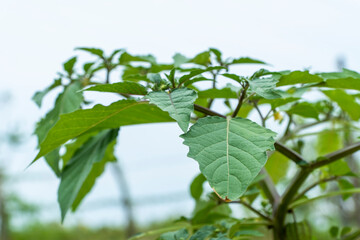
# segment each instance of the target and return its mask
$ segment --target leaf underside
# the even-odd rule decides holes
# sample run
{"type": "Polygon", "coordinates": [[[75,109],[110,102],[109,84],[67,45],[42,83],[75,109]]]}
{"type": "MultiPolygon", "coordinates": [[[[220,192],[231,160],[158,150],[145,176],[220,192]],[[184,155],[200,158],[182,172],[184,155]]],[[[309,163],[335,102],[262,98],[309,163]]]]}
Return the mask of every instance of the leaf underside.
{"type": "Polygon", "coordinates": [[[194,103],[197,97],[197,93],[194,90],[186,88],[182,88],[174,90],[170,93],[164,92],[151,92],[146,96],[150,99],[150,103],[154,104],[158,107],[164,111],[168,112],[171,117],[177,121],[181,129],[185,132],[187,131],[190,121],[190,116],[194,109],[194,103]]]}
{"type": "Polygon", "coordinates": [[[254,178],[257,176],[267,159],[266,150],[274,150],[274,138],[277,134],[270,130],[262,127],[255,123],[247,119],[240,118],[226,119],[214,116],[200,119],[190,128],[189,132],[181,136],[184,140],[184,144],[189,146],[189,151],[188,156],[196,160],[199,164],[200,170],[206,178],[211,186],[222,199],[229,200],[234,200],[240,197],[245,191],[254,178]]]}

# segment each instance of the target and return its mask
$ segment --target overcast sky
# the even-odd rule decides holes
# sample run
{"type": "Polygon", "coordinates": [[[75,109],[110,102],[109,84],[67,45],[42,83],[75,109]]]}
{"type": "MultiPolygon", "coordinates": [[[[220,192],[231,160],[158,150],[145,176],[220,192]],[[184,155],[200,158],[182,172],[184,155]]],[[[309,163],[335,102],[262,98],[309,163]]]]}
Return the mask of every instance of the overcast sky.
{"type": "MultiPolygon", "coordinates": [[[[11,106],[0,105],[0,127],[2,131],[18,127],[25,135],[26,143],[18,150],[6,149],[0,152],[1,161],[12,175],[19,179],[26,179],[25,176],[45,176],[46,181],[29,182],[19,180],[15,188],[25,199],[39,203],[55,204],[56,196],[57,182],[46,166],[40,161],[24,172],[23,170],[35,155],[36,139],[30,135],[36,122],[53,103],[54,93],[45,99],[45,109],[39,110],[30,100],[34,92],[44,88],[52,82],[64,61],[76,54],[73,49],[80,46],[97,47],[110,51],[116,48],[125,48],[130,52],[136,54],[153,53],[160,61],[169,61],[176,51],[191,56],[210,47],[217,47],[228,57],[250,56],[271,63],[274,69],[300,69],[309,68],[315,71],[335,71],[335,59],[340,56],[346,59],[347,67],[359,71],[360,63],[360,33],[358,29],[360,21],[360,0],[304,0],[300,1],[254,0],[250,1],[234,0],[133,0],[129,1],[111,0],[96,1],[92,0],[0,0],[0,92],[12,92],[11,106]]],[[[177,136],[181,133],[175,124],[164,125],[127,127],[122,129],[118,154],[122,159],[131,187],[133,196],[137,199],[145,195],[157,195],[166,192],[186,192],[190,180],[198,171],[194,161],[185,157],[187,151],[177,136]],[[157,139],[153,140],[155,134],[157,139]]],[[[165,214],[180,212],[188,213],[191,208],[191,201],[184,201],[180,204],[169,204],[165,206],[139,208],[137,218],[143,222],[153,219],[159,209],[165,214]]],[[[107,173],[101,180],[85,203],[98,199],[116,197],[117,193],[111,174],[107,173]]],[[[95,212],[99,217],[93,220],[94,212],[87,212],[85,209],[72,218],[77,221],[109,223],[114,222],[114,217],[109,217],[113,211],[108,209],[95,212]]],[[[59,215],[56,205],[50,218],[56,219],[59,215]]],[[[82,55],[85,60],[89,55],[82,55]]]]}

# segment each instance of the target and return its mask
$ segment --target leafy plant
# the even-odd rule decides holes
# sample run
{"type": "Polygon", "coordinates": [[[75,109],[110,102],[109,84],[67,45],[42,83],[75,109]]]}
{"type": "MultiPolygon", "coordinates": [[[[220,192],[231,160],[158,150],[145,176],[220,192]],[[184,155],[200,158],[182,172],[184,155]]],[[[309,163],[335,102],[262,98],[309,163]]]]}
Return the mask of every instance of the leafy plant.
{"type": "MultiPolygon", "coordinates": [[[[358,130],[360,77],[359,73],[346,69],[341,72],[323,73],[311,73],[307,71],[270,71],[262,68],[248,77],[237,73],[235,65],[253,64],[268,67],[265,62],[247,57],[231,59],[224,59],[220,51],[212,48],[191,58],[176,53],[173,63],[167,64],[158,63],[152,55],[138,56],[132,55],[124,50],[117,50],[105,57],[103,50],[92,48],[78,48],[96,56],[96,61],[83,64],[83,70],[79,73],[75,67],[76,56],[64,64],[64,70],[50,87],[34,95],[34,101],[40,106],[43,97],[52,89],[61,87],[63,91],[58,96],[53,109],[38,123],[35,133],[38,137],[40,150],[34,162],[43,156],[56,175],[60,178],[59,201],[63,221],[69,209],[75,210],[95,183],[95,179],[102,173],[107,162],[116,160],[113,152],[119,128],[129,125],[176,121],[184,133],[180,136],[189,148],[188,156],[199,163],[200,172],[191,185],[191,194],[197,204],[191,217],[181,219],[171,227],[137,235],[133,239],[158,235],[160,239],[246,239],[272,235],[274,239],[317,239],[312,233],[310,219],[296,221],[297,209],[316,200],[338,195],[348,198],[360,192],[360,188],[350,183],[357,178],[358,169],[349,167],[348,162],[355,162],[350,156],[360,149],[360,142],[353,143],[358,130]],[[107,106],[101,105],[92,106],[82,97],[85,91],[109,92],[118,94],[119,100],[107,106]],[[229,204],[238,204],[254,214],[245,218],[234,218],[229,204]],[[120,81],[111,82],[110,74],[116,69],[122,70],[120,81]],[[213,189],[213,193],[203,195],[205,182],[213,189]],[[105,72],[105,81],[100,83],[96,80],[101,72],[105,72]],[[332,182],[339,182],[339,189],[325,187],[332,182]],[[214,106],[214,102],[223,103],[223,107],[214,106]],[[317,195],[309,194],[315,187],[317,195]],[[60,156],[62,146],[67,150],[60,156]],[[318,138],[318,144],[313,144],[314,139],[318,138]]],[[[360,236],[357,229],[345,232],[340,236],[360,236]]],[[[332,230],[328,237],[339,235],[332,230]]]]}

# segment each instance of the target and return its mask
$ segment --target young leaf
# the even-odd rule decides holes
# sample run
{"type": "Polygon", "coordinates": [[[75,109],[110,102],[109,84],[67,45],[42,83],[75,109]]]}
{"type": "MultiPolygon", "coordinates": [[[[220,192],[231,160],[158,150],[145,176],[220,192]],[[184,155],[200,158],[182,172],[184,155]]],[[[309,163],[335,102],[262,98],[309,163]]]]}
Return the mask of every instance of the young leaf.
{"type": "Polygon", "coordinates": [[[76,48],[76,50],[80,50],[85,51],[92,54],[97,56],[103,59],[104,59],[104,54],[103,50],[97,48],[93,48],[79,47],[81,48],[76,48]]]}
{"type": "Polygon", "coordinates": [[[59,120],[54,127],[50,130],[45,139],[40,145],[40,150],[34,161],[60,146],[69,140],[78,137],[86,132],[110,128],[117,128],[121,126],[146,123],[169,122],[173,121],[168,114],[164,112],[155,106],[151,105],[146,102],[137,102],[133,100],[120,100],[108,106],[98,105],[94,106],[92,109],[80,110],[67,114],[61,115],[59,120]]]}
{"type": "Polygon", "coordinates": [[[176,67],[176,68],[181,66],[182,64],[186,63],[191,59],[189,59],[183,55],[179,53],[176,53],[173,57],[174,63],[174,67],[176,67]]]}
{"type": "Polygon", "coordinates": [[[185,140],[184,144],[189,146],[189,151],[188,156],[196,160],[199,164],[200,170],[218,195],[225,200],[234,200],[240,197],[244,193],[251,182],[258,174],[265,163],[267,158],[266,150],[274,150],[274,138],[277,134],[270,130],[262,127],[255,123],[247,119],[240,118],[228,119],[217,117],[207,117],[198,120],[190,129],[186,134],[180,136],[185,140]]]}
{"type": "Polygon", "coordinates": [[[242,64],[266,64],[266,63],[260,60],[254,59],[247,57],[243,57],[235,59],[234,59],[229,63],[226,65],[242,64]]]}
{"type": "Polygon", "coordinates": [[[62,222],[66,214],[66,213],[73,203],[81,187],[86,179],[92,168],[94,163],[99,162],[103,159],[106,150],[108,146],[111,142],[115,140],[118,134],[118,129],[111,130],[106,130],[91,138],[79,149],[78,149],[74,155],[65,167],[62,173],[60,185],[58,191],[58,201],[60,205],[62,222]]]}
{"type": "Polygon", "coordinates": [[[74,71],[74,66],[77,60],[77,57],[72,57],[72,58],[68,60],[68,61],[63,64],[64,71],[65,70],[68,74],[68,76],[70,79],[74,71]]]}
{"type": "Polygon", "coordinates": [[[195,58],[189,60],[190,63],[193,63],[205,66],[209,65],[211,63],[210,58],[210,53],[209,51],[205,51],[201,53],[200,53],[194,57],[195,58]]]}
{"type": "Polygon", "coordinates": [[[195,177],[190,186],[190,191],[191,195],[195,200],[199,200],[203,192],[203,185],[206,180],[206,178],[200,173],[199,175],[195,177]]]}
{"type": "Polygon", "coordinates": [[[45,95],[49,93],[50,91],[59,86],[61,86],[61,78],[57,79],[56,79],[53,84],[48,87],[42,91],[38,91],[33,95],[32,99],[36,104],[39,107],[41,107],[42,101],[45,95]]]}
{"type": "Polygon", "coordinates": [[[301,84],[318,83],[323,81],[324,80],[320,77],[316,75],[310,74],[309,71],[294,71],[289,74],[284,75],[280,78],[278,84],[277,82],[277,86],[283,86],[288,85],[301,84]]]}
{"type": "Polygon", "coordinates": [[[164,111],[168,112],[171,117],[177,121],[181,129],[185,132],[187,131],[190,121],[190,116],[194,109],[194,102],[197,98],[197,94],[194,90],[186,88],[180,88],[173,91],[169,93],[161,91],[157,92],[150,92],[147,96],[152,104],[154,104],[164,111]]]}
{"type": "Polygon", "coordinates": [[[121,56],[120,55],[119,62],[121,65],[129,64],[131,62],[147,62],[152,64],[156,64],[156,60],[154,56],[150,55],[142,56],[135,56],[128,54],[130,53],[124,52],[121,56]]]}
{"type": "Polygon", "coordinates": [[[335,89],[337,90],[331,90],[323,91],[324,94],[333,101],[337,103],[340,107],[343,110],[350,116],[352,120],[356,121],[360,119],[360,104],[356,102],[356,98],[353,96],[346,93],[346,91],[339,89],[335,89]]]}
{"type": "Polygon", "coordinates": [[[124,81],[126,82],[121,82],[110,84],[101,84],[90,87],[86,89],[83,90],[86,91],[92,91],[107,92],[111,92],[123,94],[138,95],[144,95],[148,94],[146,88],[142,85],[135,82],[134,82],[124,81]]]}

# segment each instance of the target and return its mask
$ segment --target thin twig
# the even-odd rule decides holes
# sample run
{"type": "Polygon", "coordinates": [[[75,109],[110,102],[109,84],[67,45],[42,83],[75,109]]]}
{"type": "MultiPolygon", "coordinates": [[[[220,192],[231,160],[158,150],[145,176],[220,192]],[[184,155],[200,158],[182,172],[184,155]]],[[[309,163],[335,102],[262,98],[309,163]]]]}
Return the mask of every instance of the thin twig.
{"type": "Polygon", "coordinates": [[[214,116],[218,116],[224,118],[226,118],[226,116],[211,110],[211,109],[200,106],[201,105],[194,104],[194,110],[199,111],[197,112],[201,112],[207,115],[214,116]]]}
{"type": "Polygon", "coordinates": [[[240,200],[239,201],[235,201],[229,202],[227,203],[238,203],[243,205],[250,210],[262,218],[268,221],[272,222],[272,219],[262,213],[258,210],[253,207],[249,204],[244,201],[240,200]]]}
{"type": "Polygon", "coordinates": [[[323,183],[339,179],[340,178],[342,177],[340,176],[332,176],[332,177],[320,179],[320,180],[312,184],[306,188],[295,197],[293,201],[295,201],[299,199],[303,196],[309,191],[319,185],[323,183]]]}
{"type": "Polygon", "coordinates": [[[258,106],[256,101],[253,102],[254,107],[257,111],[260,117],[262,124],[263,127],[265,127],[266,123],[265,124],[265,119],[262,114],[258,106]]]}

